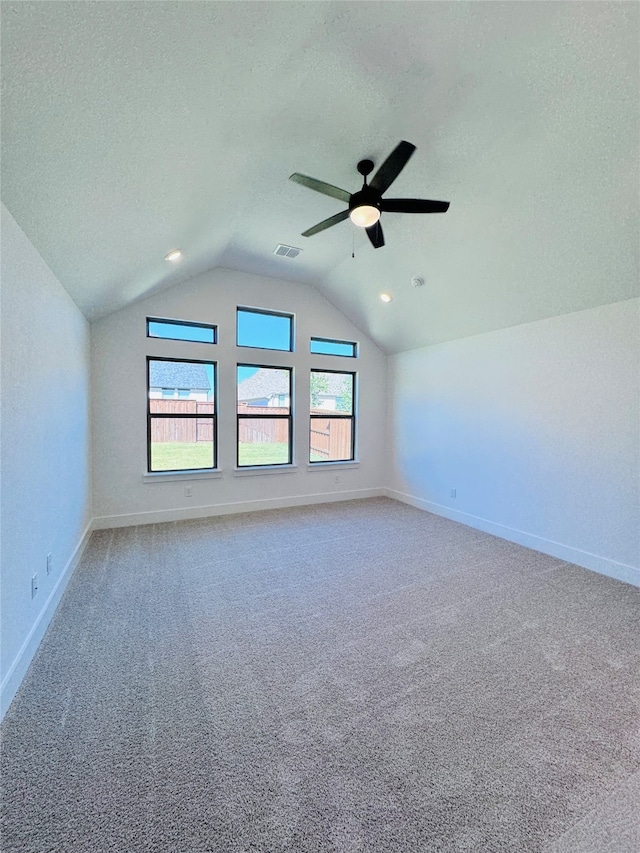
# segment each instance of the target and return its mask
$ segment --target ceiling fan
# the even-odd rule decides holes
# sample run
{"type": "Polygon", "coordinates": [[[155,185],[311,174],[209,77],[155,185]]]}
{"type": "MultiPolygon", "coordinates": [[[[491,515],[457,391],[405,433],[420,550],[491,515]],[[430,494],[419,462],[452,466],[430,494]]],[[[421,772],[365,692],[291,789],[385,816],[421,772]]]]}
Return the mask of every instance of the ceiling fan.
{"type": "Polygon", "coordinates": [[[402,140],[382,164],[367,185],[367,176],[374,170],[374,163],[367,159],[359,161],[356,169],[364,178],[362,189],[352,194],[347,191],[322,181],[296,172],[290,176],[291,180],[316,191],[348,203],[347,209],[326,219],[303,232],[301,236],[310,237],[348,218],[356,225],[364,228],[374,248],[384,247],[384,237],[379,220],[382,212],[421,213],[445,213],[449,207],[449,202],[409,198],[401,199],[383,199],[382,195],[399,175],[416,148],[413,144],[402,140]]]}

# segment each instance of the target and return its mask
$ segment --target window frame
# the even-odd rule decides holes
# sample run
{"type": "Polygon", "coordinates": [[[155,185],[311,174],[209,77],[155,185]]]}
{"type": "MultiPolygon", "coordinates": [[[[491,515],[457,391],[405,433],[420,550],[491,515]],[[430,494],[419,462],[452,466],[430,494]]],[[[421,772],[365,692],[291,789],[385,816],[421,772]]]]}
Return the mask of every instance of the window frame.
{"type": "Polygon", "coordinates": [[[194,344],[216,345],[218,342],[218,326],[214,324],[210,324],[192,321],[178,320],[168,318],[150,317],[146,317],[146,337],[155,340],[166,340],[179,341],[194,344]],[[150,323],[163,323],[173,325],[207,329],[212,331],[213,335],[213,341],[196,341],[179,337],[161,336],[150,334],[149,327],[150,323]]]}
{"type": "Polygon", "coordinates": [[[359,349],[358,342],[326,338],[315,336],[310,336],[310,354],[314,356],[325,356],[343,358],[359,358],[359,349]],[[353,351],[352,354],[316,352],[312,349],[312,343],[316,341],[329,344],[338,344],[351,346],[353,351]]]}
{"type": "MultiPolygon", "coordinates": [[[[147,412],[147,474],[197,473],[217,470],[218,464],[218,399],[217,362],[209,360],[146,355],[147,412]],[[202,364],[213,366],[213,400],[213,410],[211,414],[203,415],[196,413],[151,413],[150,382],[150,365],[152,361],[202,364]],[[152,422],[153,418],[170,419],[196,419],[203,418],[212,419],[213,465],[201,468],[187,468],[152,470],[151,466],[152,430],[152,422]]],[[[173,399],[178,400],[175,396],[173,399]]]]}
{"type": "Polygon", "coordinates": [[[236,308],[236,346],[245,349],[257,349],[269,352],[294,352],[294,346],[295,334],[294,323],[295,319],[294,314],[287,312],[265,309],[261,309],[238,305],[236,308]],[[238,342],[239,320],[239,313],[242,312],[288,318],[290,322],[289,329],[289,348],[285,349],[269,347],[262,347],[249,344],[241,344],[238,342]]]}
{"type": "MultiPolygon", "coordinates": [[[[351,413],[341,413],[336,410],[327,410],[327,414],[317,414],[309,412],[309,453],[308,464],[313,466],[320,465],[327,465],[354,462],[356,461],[356,405],[357,383],[357,371],[352,371],[332,369],[310,368],[309,377],[314,373],[348,375],[352,376],[352,402],[351,413]],[[318,419],[351,420],[351,457],[347,459],[341,459],[311,460],[311,442],[310,438],[312,421],[318,419]]],[[[309,402],[311,405],[311,400],[309,395],[309,402]]]]}
{"type": "Polygon", "coordinates": [[[236,369],[236,470],[244,470],[255,468],[287,468],[293,466],[293,405],[294,383],[294,368],[291,366],[273,365],[237,362],[236,369]],[[238,413],[238,368],[249,368],[283,370],[289,371],[289,415],[279,414],[263,414],[238,413]],[[264,463],[245,465],[240,464],[240,419],[246,420],[257,419],[273,419],[288,420],[288,463],[264,463]]]}

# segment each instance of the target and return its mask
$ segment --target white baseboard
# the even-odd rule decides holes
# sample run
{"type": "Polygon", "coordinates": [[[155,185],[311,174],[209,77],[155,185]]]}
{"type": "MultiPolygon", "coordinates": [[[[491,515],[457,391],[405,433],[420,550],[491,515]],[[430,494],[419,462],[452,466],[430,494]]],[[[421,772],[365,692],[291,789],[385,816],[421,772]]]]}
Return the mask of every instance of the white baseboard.
{"type": "Polygon", "coordinates": [[[85,529],[72,555],[65,565],[14,660],[8,670],[0,686],[0,720],[3,718],[17,692],[55,612],[66,587],[87,546],[93,527],[91,521],[85,529]]]}
{"type": "Polygon", "coordinates": [[[387,492],[382,487],[278,498],[234,502],[192,507],[182,507],[173,509],[98,517],[94,518],[92,529],[96,530],[165,522],[178,521],[247,512],[350,500],[384,496],[387,492]]]}
{"type": "Polygon", "coordinates": [[[418,508],[483,531],[502,538],[618,580],[640,587],[640,569],[611,559],[556,542],[467,513],[460,511],[391,489],[385,489],[384,494],[389,497],[418,508]]]}

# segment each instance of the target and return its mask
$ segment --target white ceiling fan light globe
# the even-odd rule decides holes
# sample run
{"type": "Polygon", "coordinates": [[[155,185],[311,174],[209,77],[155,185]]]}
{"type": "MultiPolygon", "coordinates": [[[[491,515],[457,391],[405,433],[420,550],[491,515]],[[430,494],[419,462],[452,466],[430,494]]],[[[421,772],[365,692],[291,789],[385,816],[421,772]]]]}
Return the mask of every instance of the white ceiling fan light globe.
{"type": "Polygon", "coordinates": [[[371,205],[361,205],[351,210],[349,216],[352,222],[357,226],[364,228],[372,227],[380,218],[380,211],[378,208],[371,205]]]}

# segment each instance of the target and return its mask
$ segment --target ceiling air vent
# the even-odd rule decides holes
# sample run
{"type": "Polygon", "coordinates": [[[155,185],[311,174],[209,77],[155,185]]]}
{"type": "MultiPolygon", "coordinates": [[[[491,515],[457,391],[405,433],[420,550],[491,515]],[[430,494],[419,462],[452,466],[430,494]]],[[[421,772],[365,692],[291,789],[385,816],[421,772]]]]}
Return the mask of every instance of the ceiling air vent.
{"type": "Polygon", "coordinates": [[[278,244],[275,249],[273,253],[283,257],[294,258],[298,256],[302,250],[301,249],[283,244],[278,244]]]}

